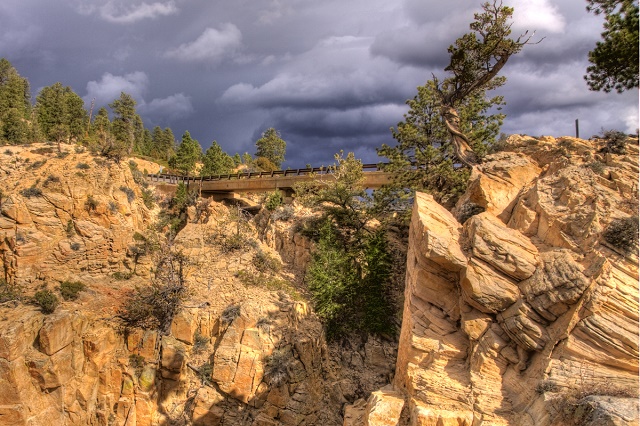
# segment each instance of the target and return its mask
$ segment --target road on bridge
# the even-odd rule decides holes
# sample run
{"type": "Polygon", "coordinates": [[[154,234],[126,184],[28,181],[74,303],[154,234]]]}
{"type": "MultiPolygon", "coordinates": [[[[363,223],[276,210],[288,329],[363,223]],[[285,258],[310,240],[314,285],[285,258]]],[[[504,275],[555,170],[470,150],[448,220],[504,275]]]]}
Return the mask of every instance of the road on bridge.
{"type": "MultiPolygon", "coordinates": [[[[216,195],[221,198],[237,193],[256,192],[266,192],[281,190],[288,196],[292,195],[295,183],[334,179],[335,175],[326,168],[306,168],[302,169],[281,170],[270,172],[249,172],[203,177],[188,177],[176,175],[158,174],[151,174],[147,175],[148,180],[155,185],[176,185],[182,182],[198,187],[202,194],[216,195]]],[[[364,164],[363,169],[363,187],[370,189],[376,189],[390,182],[392,173],[383,171],[377,164],[364,164]]]]}

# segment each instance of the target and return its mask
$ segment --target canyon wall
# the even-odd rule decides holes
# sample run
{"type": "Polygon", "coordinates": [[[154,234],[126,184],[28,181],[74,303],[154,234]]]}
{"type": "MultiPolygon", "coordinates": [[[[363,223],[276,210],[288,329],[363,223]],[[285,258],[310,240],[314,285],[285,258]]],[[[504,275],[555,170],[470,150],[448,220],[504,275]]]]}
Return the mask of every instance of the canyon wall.
{"type": "MultiPolygon", "coordinates": [[[[32,289],[49,280],[83,279],[87,281],[116,272],[130,273],[134,267],[127,255],[135,233],[144,231],[151,222],[151,214],[143,202],[141,190],[134,180],[129,162],[117,163],[93,156],[81,147],[77,150],[65,144],[60,152],[51,145],[37,144],[32,146],[16,146],[3,149],[0,155],[0,179],[3,185],[0,200],[0,276],[12,284],[32,289]]],[[[139,269],[148,273],[149,267],[139,269]]]]}
{"type": "Polygon", "coordinates": [[[407,265],[404,315],[394,385],[349,408],[354,421],[347,419],[344,424],[391,425],[605,425],[638,424],[638,258],[634,249],[628,253],[603,239],[603,233],[615,219],[637,216],[638,144],[629,144],[627,156],[602,152],[603,142],[564,138],[532,138],[511,136],[506,152],[491,155],[473,171],[470,186],[452,214],[436,203],[430,195],[417,194],[413,210],[407,265]]]}

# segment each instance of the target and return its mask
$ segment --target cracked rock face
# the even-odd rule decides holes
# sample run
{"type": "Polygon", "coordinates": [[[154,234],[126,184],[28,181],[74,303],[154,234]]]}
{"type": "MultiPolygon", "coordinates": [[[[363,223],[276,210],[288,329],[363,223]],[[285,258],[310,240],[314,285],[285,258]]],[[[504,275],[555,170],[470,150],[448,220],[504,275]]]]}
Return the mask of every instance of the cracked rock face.
{"type": "Polygon", "coordinates": [[[628,144],[628,156],[599,153],[602,142],[570,139],[512,137],[509,142],[511,151],[492,155],[473,171],[469,189],[453,212],[463,212],[465,203],[472,203],[486,210],[461,224],[429,195],[417,193],[411,223],[403,320],[393,391],[405,394],[404,414],[380,422],[369,407],[381,405],[385,392],[372,397],[361,411],[364,425],[563,425],[575,418],[588,424],[638,424],[638,259],[635,253],[624,253],[603,240],[602,232],[613,219],[637,214],[637,187],[628,183],[638,181],[637,142],[628,144]],[[560,403],[579,393],[590,397],[570,407],[588,407],[578,412],[568,411],[560,403]],[[597,161],[603,168],[591,167],[597,161]]]}
{"type": "Polygon", "coordinates": [[[28,288],[35,287],[38,281],[49,280],[62,281],[80,276],[87,280],[95,279],[114,272],[131,269],[131,259],[127,257],[134,232],[142,232],[150,224],[151,214],[142,201],[140,189],[134,181],[129,165],[125,162],[120,163],[108,162],[84,152],[75,152],[71,146],[64,145],[63,156],[51,154],[52,148],[44,144],[35,144],[29,147],[23,146],[12,147],[10,156],[5,151],[0,156],[0,180],[2,184],[2,195],[0,199],[0,276],[8,279],[10,283],[28,288]],[[131,193],[132,197],[128,197],[123,188],[131,193]]]}

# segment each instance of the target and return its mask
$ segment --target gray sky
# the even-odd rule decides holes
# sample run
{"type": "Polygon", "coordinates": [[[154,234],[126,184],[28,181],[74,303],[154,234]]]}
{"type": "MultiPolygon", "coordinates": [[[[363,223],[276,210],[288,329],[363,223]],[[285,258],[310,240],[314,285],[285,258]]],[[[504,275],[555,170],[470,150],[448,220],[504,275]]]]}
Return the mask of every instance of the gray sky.
{"type": "MultiPolygon", "coordinates": [[[[465,0],[226,0],[1,0],[0,5],[0,56],[8,59],[31,83],[34,98],[40,88],[59,82],[72,87],[88,104],[95,98],[96,109],[113,101],[122,90],[134,96],[146,127],[170,126],[178,139],[186,129],[206,149],[214,139],[229,153],[255,152],[255,142],[264,129],[275,126],[287,142],[287,167],[330,164],[335,151],[353,151],[366,162],[379,161],[374,149],[384,143],[394,143],[389,128],[396,125],[407,110],[405,103],[433,74],[445,78],[444,67],[448,62],[447,47],[466,31],[481,2],[465,0]]],[[[573,135],[575,118],[580,119],[581,136],[589,137],[604,128],[634,132],[638,126],[638,91],[608,94],[589,91],[583,79],[587,63],[587,54],[601,35],[603,18],[585,12],[586,0],[512,0],[507,3],[515,8],[513,33],[536,29],[536,38],[546,38],[540,44],[528,46],[503,68],[508,83],[498,91],[506,99],[504,132],[554,136],[573,135]]]]}

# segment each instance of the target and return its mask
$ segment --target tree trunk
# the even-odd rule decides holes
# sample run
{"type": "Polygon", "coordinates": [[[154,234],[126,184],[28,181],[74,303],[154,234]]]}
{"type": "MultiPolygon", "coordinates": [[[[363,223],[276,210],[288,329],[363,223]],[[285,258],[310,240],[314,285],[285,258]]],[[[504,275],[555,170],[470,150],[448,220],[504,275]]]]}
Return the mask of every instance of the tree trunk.
{"type": "Polygon", "coordinates": [[[461,162],[467,166],[471,167],[479,162],[478,158],[469,143],[468,139],[460,130],[460,120],[457,112],[455,108],[449,105],[442,105],[440,113],[452,138],[451,142],[452,142],[456,155],[461,162]]]}

